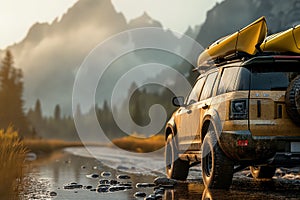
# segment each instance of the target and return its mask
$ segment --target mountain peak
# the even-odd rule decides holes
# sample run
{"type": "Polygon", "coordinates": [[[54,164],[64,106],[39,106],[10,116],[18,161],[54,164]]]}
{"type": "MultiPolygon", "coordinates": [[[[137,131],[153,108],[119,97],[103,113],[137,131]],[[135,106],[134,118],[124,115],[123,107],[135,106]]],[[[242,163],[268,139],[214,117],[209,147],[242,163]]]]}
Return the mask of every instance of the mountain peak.
{"type": "Polygon", "coordinates": [[[162,27],[162,24],[158,21],[157,21],[150,17],[150,16],[145,10],[144,12],[141,16],[134,19],[129,22],[129,26],[132,28],[145,27],[162,27]]]}

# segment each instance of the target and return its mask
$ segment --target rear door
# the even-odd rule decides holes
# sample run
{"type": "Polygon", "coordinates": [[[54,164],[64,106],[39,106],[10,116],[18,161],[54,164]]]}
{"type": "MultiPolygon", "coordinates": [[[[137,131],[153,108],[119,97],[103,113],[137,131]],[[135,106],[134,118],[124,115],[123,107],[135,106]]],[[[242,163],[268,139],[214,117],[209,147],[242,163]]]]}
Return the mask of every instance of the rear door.
{"type": "Polygon", "coordinates": [[[253,136],[300,136],[300,126],[299,126],[292,122],[286,111],[286,107],[285,98],[286,91],[290,83],[299,73],[299,66],[298,69],[292,66],[289,67],[288,63],[282,63],[281,65],[275,64],[271,66],[258,66],[251,69],[251,80],[249,104],[249,123],[251,132],[253,136]]]}
{"type": "Polygon", "coordinates": [[[182,107],[178,110],[177,115],[175,119],[177,127],[177,131],[179,138],[180,149],[181,151],[185,151],[190,148],[190,146],[193,140],[192,136],[192,132],[197,129],[198,125],[197,118],[198,120],[199,116],[198,110],[194,110],[195,107],[197,107],[199,95],[203,87],[204,82],[206,77],[200,77],[202,78],[198,79],[189,95],[188,96],[186,100],[186,106],[182,107]]]}

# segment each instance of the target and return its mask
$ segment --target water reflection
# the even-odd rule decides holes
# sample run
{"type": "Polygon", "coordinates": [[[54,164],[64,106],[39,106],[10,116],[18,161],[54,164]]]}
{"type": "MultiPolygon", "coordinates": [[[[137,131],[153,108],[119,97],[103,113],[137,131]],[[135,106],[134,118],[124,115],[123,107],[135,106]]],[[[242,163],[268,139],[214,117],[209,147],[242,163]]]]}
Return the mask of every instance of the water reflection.
{"type": "Polygon", "coordinates": [[[236,200],[243,199],[299,199],[300,195],[300,183],[296,181],[292,180],[275,179],[270,181],[265,180],[259,181],[254,181],[253,179],[245,177],[235,177],[232,186],[230,190],[215,190],[207,189],[200,181],[196,182],[179,183],[174,190],[165,191],[165,200],[192,200],[196,199],[209,200],[238,199],[236,200]]]}

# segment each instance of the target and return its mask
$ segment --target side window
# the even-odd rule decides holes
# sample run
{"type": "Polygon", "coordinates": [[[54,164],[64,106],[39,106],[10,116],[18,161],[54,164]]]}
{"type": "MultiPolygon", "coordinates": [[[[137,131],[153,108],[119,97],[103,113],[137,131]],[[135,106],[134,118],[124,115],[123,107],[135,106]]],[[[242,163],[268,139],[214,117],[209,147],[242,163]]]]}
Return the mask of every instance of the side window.
{"type": "Polygon", "coordinates": [[[229,68],[224,68],[220,82],[218,87],[217,94],[218,95],[225,93],[230,92],[235,90],[235,85],[237,78],[237,74],[239,73],[240,69],[239,67],[231,67],[229,68]]]}
{"type": "Polygon", "coordinates": [[[199,95],[203,86],[205,78],[206,77],[203,77],[199,79],[194,86],[188,97],[187,102],[188,105],[192,104],[198,101],[199,97],[199,95]]]}
{"type": "Polygon", "coordinates": [[[214,73],[208,75],[208,77],[204,86],[202,92],[200,100],[203,100],[211,97],[213,88],[215,81],[216,78],[218,74],[218,72],[214,72],[214,73]]]}
{"type": "Polygon", "coordinates": [[[236,90],[249,90],[250,84],[250,77],[251,73],[248,69],[244,68],[240,68],[242,69],[240,70],[236,80],[236,90]]]}

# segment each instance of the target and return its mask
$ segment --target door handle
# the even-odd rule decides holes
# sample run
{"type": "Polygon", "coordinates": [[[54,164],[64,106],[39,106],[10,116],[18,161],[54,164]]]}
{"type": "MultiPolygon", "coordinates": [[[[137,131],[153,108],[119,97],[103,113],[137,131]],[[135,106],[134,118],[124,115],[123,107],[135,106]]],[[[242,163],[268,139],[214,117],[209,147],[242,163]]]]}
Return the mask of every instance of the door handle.
{"type": "Polygon", "coordinates": [[[208,109],[209,107],[209,105],[205,104],[206,105],[202,106],[202,109],[208,109]]]}

